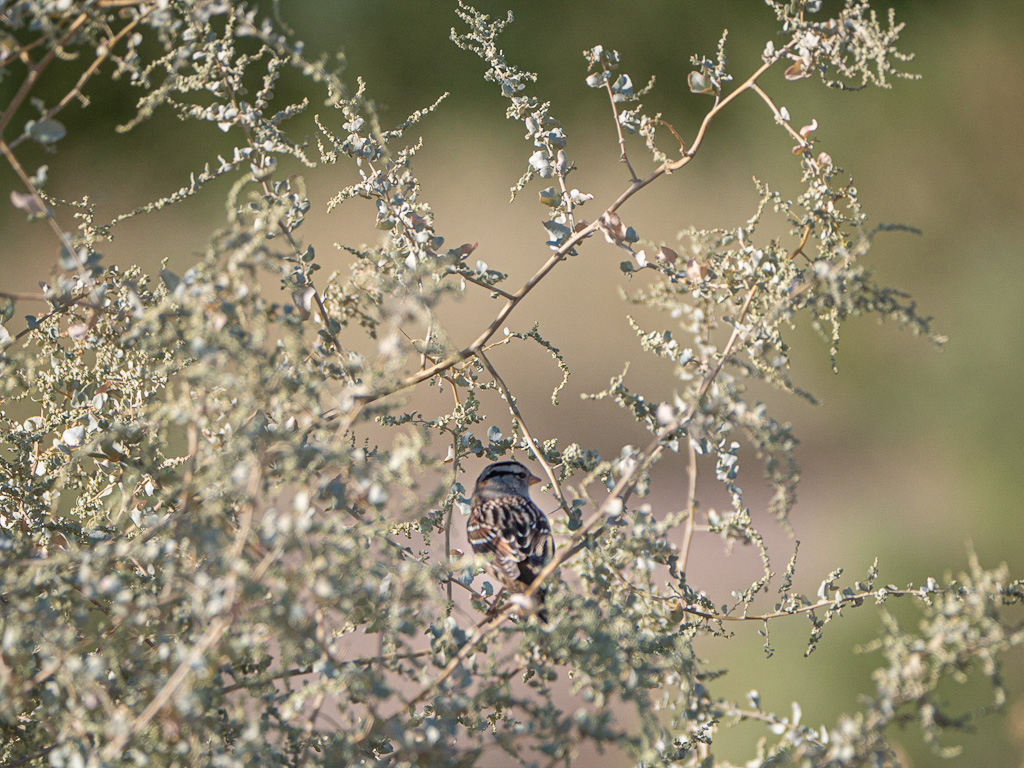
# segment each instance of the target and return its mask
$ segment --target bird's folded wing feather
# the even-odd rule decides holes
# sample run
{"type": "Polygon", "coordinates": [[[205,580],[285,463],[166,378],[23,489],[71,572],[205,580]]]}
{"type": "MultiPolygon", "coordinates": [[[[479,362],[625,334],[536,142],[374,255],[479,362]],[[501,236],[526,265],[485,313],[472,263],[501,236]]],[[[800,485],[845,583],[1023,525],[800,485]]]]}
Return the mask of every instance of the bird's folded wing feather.
{"type": "Polygon", "coordinates": [[[471,517],[467,530],[469,541],[476,552],[493,554],[495,564],[504,575],[513,581],[520,577],[520,564],[525,561],[531,567],[537,569],[549,560],[553,551],[553,542],[547,518],[531,502],[515,497],[498,497],[485,500],[471,517]]]}

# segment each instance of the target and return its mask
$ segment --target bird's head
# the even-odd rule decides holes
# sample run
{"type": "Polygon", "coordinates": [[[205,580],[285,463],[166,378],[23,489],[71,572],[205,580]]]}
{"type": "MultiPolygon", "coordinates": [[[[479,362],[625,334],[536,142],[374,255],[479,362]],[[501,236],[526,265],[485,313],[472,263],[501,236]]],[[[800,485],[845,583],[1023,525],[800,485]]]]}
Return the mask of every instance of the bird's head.
{"type": "Polygon", "coordinates": [[[491,464],[483,470],[476,482],[475,494],[486,497],[513,495],[529,496],[529,486],[541,481],[522,464],[516,461],[502,461],[491,464]]]}

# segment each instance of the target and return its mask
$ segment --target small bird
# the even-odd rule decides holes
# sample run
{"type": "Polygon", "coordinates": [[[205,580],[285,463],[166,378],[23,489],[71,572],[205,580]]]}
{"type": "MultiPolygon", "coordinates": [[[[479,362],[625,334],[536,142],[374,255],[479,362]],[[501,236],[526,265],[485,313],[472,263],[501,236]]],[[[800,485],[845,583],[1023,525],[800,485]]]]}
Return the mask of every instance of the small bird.
{"type": "MultiPolygon", "coordinates": [[[[549,562],[554,552],[554,543],[547,517],[529,498],[529,486],[541,481],[521,463],[514,461],[500,461],[487,466],[477,479],[471,502],[471,509],[467,526],[468,539],[475,552],[488,556],[494,571],[511,593],[523,593],[529,588],[542,568],[549,562]]],[[[539,588],[534,594],[542,605],[546,592],[545,588],[539,588]]],[[[547,622],[547,614],[541,608],[537,615],[542,621],[547,622]]]]}

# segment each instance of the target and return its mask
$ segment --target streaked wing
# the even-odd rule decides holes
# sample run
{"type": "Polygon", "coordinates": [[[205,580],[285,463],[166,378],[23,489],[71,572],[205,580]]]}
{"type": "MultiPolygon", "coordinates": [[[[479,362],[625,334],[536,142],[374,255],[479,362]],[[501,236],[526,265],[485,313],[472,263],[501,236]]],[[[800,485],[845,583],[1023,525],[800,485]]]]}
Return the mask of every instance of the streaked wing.
{"type": "Polygon", "coordinates": [[[552,558],[554,551],[554,542],[549,523],[545,515],[534,506],[538,513],[533,530],[533,535],[528,548],[527,562],[535,572],[543,568],[552,558]]]}
{"type": "Polygon", "coordinates": [[[467,527],[469,541],[475,552],[492,554],[495,565],[503,575],[511,581],[520,581],[524,575],[532,575],[550,559],[554,547],[549,524],[543,513],[530,500],[515,496],[501,496],[474,503],[467,527]]]}

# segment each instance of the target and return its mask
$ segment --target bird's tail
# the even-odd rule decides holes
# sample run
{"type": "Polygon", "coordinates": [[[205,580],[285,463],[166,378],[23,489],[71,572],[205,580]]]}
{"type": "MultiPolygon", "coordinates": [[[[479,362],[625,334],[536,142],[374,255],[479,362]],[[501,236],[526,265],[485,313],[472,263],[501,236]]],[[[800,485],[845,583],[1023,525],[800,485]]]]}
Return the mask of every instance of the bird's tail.
{"type": "Polygon", "coordinates": [[[532,595],[537,601],[537,610],[534,612],[541,621],[541,624],[548,624],[548,609],[544,607],[544,600],[548,595],[548,587],[539,587],[537,591],[532,595]]]}
{"type": "MultiPolygon", "coordinates": [[[[542,623],[548,624],[549,616],[544,606],[547,590],[546,586],[540,586],[531,595],[536,601],[537,606],[535,610],[535,614],[542,623]]],[[[520,570],[518,582],[512,590],[526,592],[534,582],[536,578],[536,572],[520,563],[520,570]]]]}
{"type": "Polygon", "coordinates": [[[539,606],[536,612],[536,615],[543,624],[549,624],[549,615],[544,605],[547,592],[546,587],[540,587],[534,594],[537,599],[539,606]]]}

